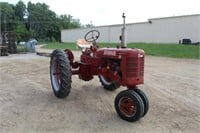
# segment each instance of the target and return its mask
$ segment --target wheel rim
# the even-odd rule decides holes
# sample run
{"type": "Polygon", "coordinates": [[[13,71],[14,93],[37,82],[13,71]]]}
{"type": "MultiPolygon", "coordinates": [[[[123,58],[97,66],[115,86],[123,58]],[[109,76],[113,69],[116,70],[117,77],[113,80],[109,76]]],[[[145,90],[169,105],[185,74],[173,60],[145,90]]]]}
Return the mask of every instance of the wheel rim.
{"type": "Polygon", "coordinates": [[[119,102],[118,106],[120,111],[124,116],[128,117],[132,117],[136,114],[137,110],[136,104],[135,104],[134,100],[133,100],[129,97],[121,97],[120,101],[119,99],[119,102]]]}
{"type": "Polygon", "coordinates": [[[54,58],[52,63],[51,72],[52,84],[55,91],[59,91],[60,84],[61,80],[61,75],[60,64],[59,64],[57,60],[56,62],[56,58],[54,58]]]}

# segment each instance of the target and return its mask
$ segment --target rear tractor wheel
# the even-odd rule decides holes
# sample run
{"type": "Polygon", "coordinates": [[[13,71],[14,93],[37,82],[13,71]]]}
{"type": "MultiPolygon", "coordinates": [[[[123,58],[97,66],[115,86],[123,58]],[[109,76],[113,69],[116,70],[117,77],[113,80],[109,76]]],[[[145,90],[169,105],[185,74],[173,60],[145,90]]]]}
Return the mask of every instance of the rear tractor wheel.
{"type": "Polygon", "coordinates": [[[59,50],[54,50],[51,57],[50,64],[50,76],[52,88],[54,93],[56,97],[61,98],[65,98],[70,93],[71,85],[71,68],[67,55],[63,52],[65,51],[59,50]]]}
{"type": "Polygon", "coordinates": [[[104,89],[111,91],[113,91],[120,87],[120,85],[114,82],[109,81],[109,79],[106,79],[103,75],[99,75],[99,78],[102,85],[104,89]]]}

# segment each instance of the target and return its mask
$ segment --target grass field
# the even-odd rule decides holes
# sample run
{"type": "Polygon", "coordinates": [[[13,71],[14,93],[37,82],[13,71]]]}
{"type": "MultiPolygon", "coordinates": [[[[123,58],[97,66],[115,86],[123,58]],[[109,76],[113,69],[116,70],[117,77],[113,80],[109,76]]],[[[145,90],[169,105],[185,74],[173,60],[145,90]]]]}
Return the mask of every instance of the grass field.
{"type": "Polygon", "coordinates": [[[18,45],[17,48],[17,52],[19,53],[24,52],[28,52],[28,51],[25,45],[18,45]]]}
{"type": "MultiPolygon", "coordinates": [[[[169,44],[159,44],[141,43],[129,43],[128,46],[130,48],[139,48],[144,50],[147,55],[162,56],[166,57],[181,58],[189,58],[200,59],[200,46],[192,45],[187,45],[169,44]]],[[[78,50],[75,43],[48,43],[47,45],[42,48],[53,49],[65,49],[78,50]]],[[[119,44],[113,43],[100,43],[99,46],[102,47],[115,47],[119,44]]]]}

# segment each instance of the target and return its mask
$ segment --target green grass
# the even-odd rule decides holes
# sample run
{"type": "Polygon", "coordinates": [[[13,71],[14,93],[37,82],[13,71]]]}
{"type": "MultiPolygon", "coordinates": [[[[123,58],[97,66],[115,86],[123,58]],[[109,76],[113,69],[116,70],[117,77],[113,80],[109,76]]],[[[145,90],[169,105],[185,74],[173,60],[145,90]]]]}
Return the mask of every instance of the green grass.
{"type": "Polygon", "coordinates": [[[28,51],[25,45],[18,45],[17,48],[17,52],[19,53],[23,52],[21,53],[25,52],[29,52],[28,51]]]}
{"type": "Polygon", "coordinates": [[[62,50],[66,49],[77,50],[79,49],[77,48],[75,43],[60,43],[57,42],[53,43],[46,43],[48,44],[44,46],[41,48],[52,49],[64,49],[62,50]]]}
{"type": "Polygon", "coordinates": [[[187,45],[171,44],[130,44],[129,47],[132,47],[144,49],[145,53],[148,55],[163,56],[167,57],[182,58],[192,58],[199,59],[200,57],[200,52],[199,54],[200,48],[200,46],[191,45],[187,45]]]}
{"type": "MultiPolygon", "coordinates": [[[[180,58],[189,58],[200,59],[200,46],[190,45],[169,44],[159,44],[141,43],[129,43],[128,46],[130,48],[139,48],[144,50],[146,55],[150,55],[167,57],[180,58]]],[[[47,45],[42,48],[53,49],[64,49],[79,50],[76,46],[76,44],[74,43],[48,43],[47,45]]],[[[99,46],[102,47],[115,47],[119,44],[113,43],[100,43],[99,46]]]]}

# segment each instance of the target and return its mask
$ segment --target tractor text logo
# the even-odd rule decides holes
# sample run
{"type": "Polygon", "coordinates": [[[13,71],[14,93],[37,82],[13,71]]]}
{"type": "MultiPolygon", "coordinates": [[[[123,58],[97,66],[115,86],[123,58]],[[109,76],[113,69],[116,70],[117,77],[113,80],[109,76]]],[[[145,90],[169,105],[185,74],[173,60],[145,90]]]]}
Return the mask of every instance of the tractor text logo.
{"type": "Polygon", "coordinates": [[[116,55],[116,51],[114,51],[106,50],[105,52],[104,50],[104,55],[108,55],[115,56],[116,55]]]}

